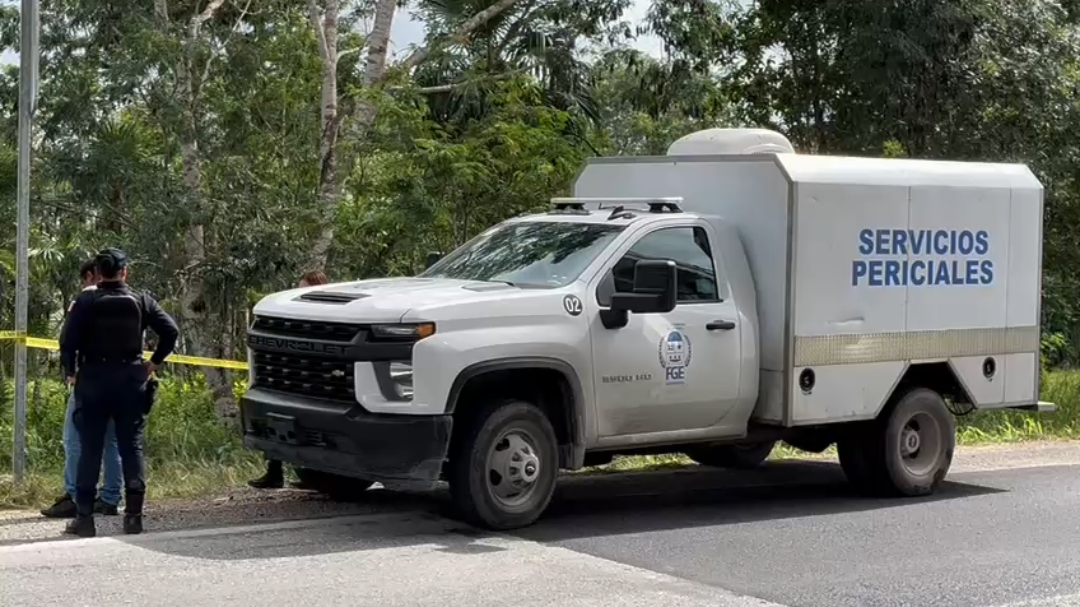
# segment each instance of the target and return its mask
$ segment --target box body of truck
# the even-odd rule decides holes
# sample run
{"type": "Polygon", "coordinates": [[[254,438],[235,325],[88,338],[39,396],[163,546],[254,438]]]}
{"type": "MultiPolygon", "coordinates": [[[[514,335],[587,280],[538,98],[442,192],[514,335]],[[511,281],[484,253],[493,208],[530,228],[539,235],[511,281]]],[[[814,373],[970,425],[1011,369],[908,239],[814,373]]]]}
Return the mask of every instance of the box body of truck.
{"type": "Polygon", "coordinates": [[[1024,165],[811,156],[784,153],[755,155],[690,155],[591,159],[576,181],[573,194],[580,198],[681,197],[684,211],[718,215],[735,226],[745,249],[755,284],[760,362],[759,397],[753,420],[787,427],[875,419],[910,365],[935,362],[950,365],[969,402],[979,409],[1034,406],[1038,401],[1043,187],[1024,165]]]}

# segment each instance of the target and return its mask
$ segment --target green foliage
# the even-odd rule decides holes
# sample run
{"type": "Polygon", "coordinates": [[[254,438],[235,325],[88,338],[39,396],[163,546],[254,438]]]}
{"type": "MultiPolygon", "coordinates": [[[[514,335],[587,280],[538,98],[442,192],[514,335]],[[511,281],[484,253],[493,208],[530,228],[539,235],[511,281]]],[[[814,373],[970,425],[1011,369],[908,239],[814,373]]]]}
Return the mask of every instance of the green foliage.
{"type": "MultiPolygon", "coordinates": [[[[167,19],[155,13],[155,2],[42,0],[42,63],[32,194],[30,325],[34,334],[52,336],[76,289],[76,268],[91,252],[107,244],[125,247],[135,260],[132,282],[154,294],[178,317],[181,289],[197,277],[206,283],[201,297],[190,306],[205,311],[209,327],[180,327],[185,336],[204,329],[220,355],[240,358],[249,309],[260,296],[292,285],[328,217],[336,229],[328,270],[334,280],[415,273],[429,252],[448,251],[497,221],[544,207],[551,196],[565,195],[584,158],[594,154],[663,154],[672,141],[695,130],[721,126],[760,126],[781,130],[803,152],[1027,162],[1046,186],[1043,365],[1049,369],[1080,363],[1080,172],[1080,27],[1075,6],[1048,0],[901,1],[883,4],[854,0],[667,1],[655,3],[643,29],[663,41],[664,57],[650,57],[625,47],[635,33],[624,18],[628,0],[520,0],[464,37],[451,34],[494,3],[490,0],[423,0],[417,5],[428,29],[432,52],[412,70],[394,68],[375,86],[364,85],[365,41],[356,26],[371,14],[372,3],[342,2],[337,79],[345,125],[338,170],[342,178],[340,205],[329,215],[319,199],[322,77],[317,37],[303,3],[269,0],[251,8],[229,0],[190,37],[190,24],[207,3],[169,1],[167,19]],[[182,144],[197,141],[201,173],[195,187],[187,183],[182,144]],[[193,262],[185,239],[193,225],[203,226],[204,256],[193,262]],[[356,109],[369,104],[377,110],[372,128],[354,134],[356,109]]],[[[0,222],[14,226],[17,161],[14,149],[18,69],[9,65],[0,74],[0,198],[0,222]]],[[[13,327],[14,231],[0,232],[0,330],[13,327]]],[[[18,10],[1,7],[0,47],[12,50],[17,41],[18,10]]],[[[0,346],[0,379],[10,377],[11,357],[0,346]]],[[[56,451],[55,443],[41,443],[34,458],[56,451]]]]}
{"type": "MultiPolygon", "coordinates": [[[[161,383],[146,431],[146,457],[151,467],[179,461],[189,466],[235,466],[251,460],[253,455],[244,449],[236,428],[217,419],[209,391],[202,381],[186,381],[178,379],[165,379],[161,383]]],[[[34,470],[44,472],[62,471],[63,466],[62,432],[69,388],[58,380],[39,380],[31,383],[29,392],[27,447],[28,457],[34,470]]],[[[11,386],[9,381],[4,387],[4,406],[0,411],[0,470],[10,469],[12,425],[11,386]]]]}

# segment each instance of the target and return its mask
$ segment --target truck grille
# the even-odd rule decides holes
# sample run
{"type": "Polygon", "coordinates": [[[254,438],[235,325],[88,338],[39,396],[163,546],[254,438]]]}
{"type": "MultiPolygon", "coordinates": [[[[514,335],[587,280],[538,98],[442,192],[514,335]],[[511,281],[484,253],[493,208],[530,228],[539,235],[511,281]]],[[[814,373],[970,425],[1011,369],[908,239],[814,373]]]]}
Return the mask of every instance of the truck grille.
{"type": "Polygon", "coordinates": [[[254,375],[254,385],[268,389],[308,397],[320,398],[344,402],[356,403],[354,382],[354,365],[348,361],[284,354],[253,351],[254,375]]]}
{"type": "Polygon", "coordinates": [[[363,327],[349,324],[320,321],[297,320],[262,316],[256,316],[252,329],[275,335],[304,338],[316,340],[349,343],[359,334],[363,327]]]}

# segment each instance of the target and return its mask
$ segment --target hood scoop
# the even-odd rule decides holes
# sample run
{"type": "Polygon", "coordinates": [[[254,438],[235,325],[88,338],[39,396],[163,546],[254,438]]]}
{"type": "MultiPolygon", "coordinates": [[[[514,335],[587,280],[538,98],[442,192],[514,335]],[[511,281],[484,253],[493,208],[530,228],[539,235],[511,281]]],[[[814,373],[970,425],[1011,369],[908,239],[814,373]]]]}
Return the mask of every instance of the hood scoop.
{"type": "Polygon", "coordinates": [[[478,282],[468,284],[461,287],[462,289],[474,292],[484,292],[514,289],[514,287],[505,283],[493,282],[478,282]]]}
{"type": "Polygon", "coordinates": [[[369,297],[370,295],[363,293],[353,293],[334,291],[316,291],[303,294],[296,298],[296,300],[317,303],[340,305],[348,304],[354,301],[369,297]]]}

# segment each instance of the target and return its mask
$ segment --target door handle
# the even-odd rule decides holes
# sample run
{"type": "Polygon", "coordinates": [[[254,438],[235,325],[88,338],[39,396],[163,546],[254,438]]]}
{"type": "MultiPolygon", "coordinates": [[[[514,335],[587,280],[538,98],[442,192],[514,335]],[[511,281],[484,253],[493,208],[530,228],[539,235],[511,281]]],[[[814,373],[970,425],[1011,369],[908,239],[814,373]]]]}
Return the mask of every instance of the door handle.
{"type": "Polygon", "coordinates": [[[735,328],[736,324],[731,321],[727,321],[718,320],[707,323],[706,329],[710,331],[719,330],[731,330],[735,328]]]}

